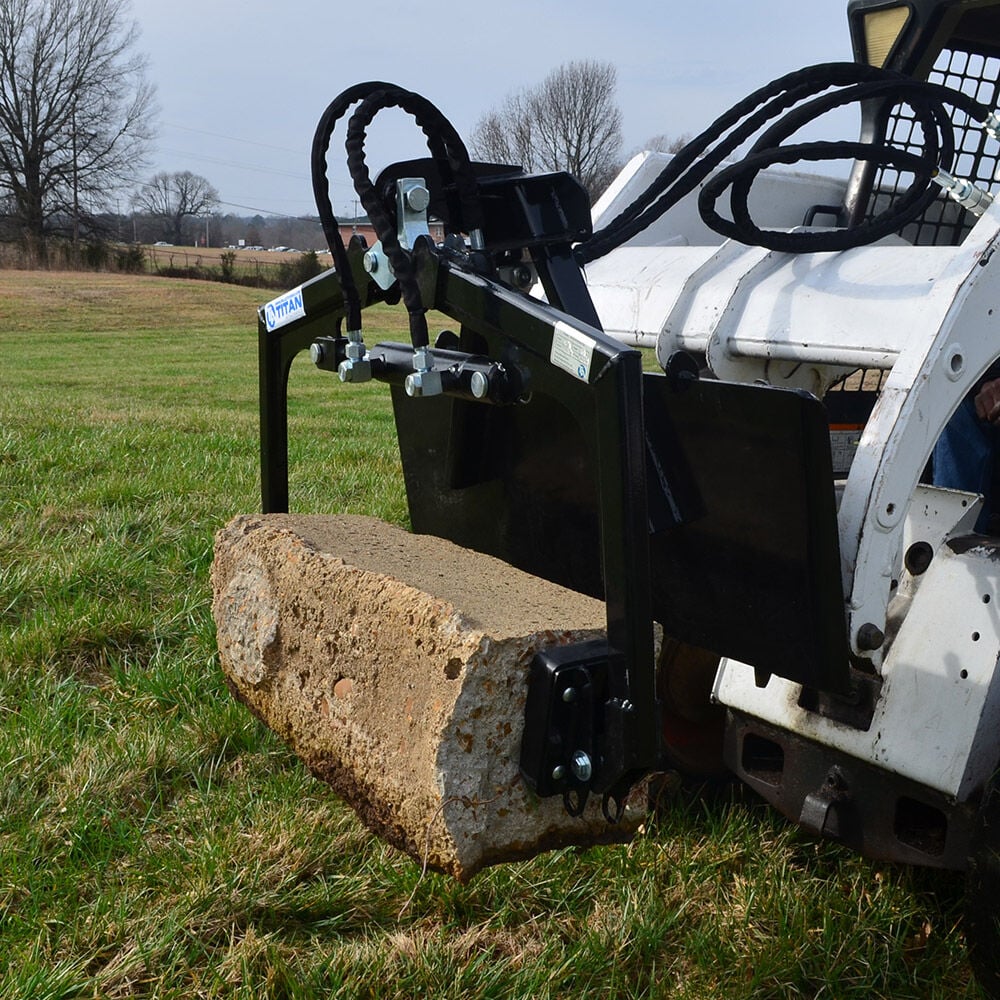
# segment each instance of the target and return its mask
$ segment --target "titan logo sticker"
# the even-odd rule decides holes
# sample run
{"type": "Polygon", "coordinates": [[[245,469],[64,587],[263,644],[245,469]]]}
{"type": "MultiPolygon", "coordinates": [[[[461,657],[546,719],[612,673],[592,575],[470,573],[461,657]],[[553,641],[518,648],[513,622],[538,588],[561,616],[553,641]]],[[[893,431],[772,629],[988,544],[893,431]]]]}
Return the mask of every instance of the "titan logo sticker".
{"type": "Polygon", "coordinates": [[[264,308],[264,314],[267,330],[272,332],[294,321],[306,317],[301,287],[299,287],[266,304],[264,308]]]}

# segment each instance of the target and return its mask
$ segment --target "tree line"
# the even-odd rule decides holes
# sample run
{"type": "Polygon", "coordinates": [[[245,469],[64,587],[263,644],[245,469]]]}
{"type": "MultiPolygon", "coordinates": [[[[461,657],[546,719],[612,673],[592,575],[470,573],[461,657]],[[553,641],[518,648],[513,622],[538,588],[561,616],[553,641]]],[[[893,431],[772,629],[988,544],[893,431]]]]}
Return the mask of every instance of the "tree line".
{"type": "MultiPolygon", "coordinates": [[[[147,78],[147,61],[136,49],[138,31],[127,0],[0,0],[0,238],[40,246],[50,234],[78,239],[123,235],[122,196],[130,206],[123,236],[137,238],[139,221],[155,239],[177,244],[199,242],[224,246],[236,239],[220,233],[219,193],[207,179],[188,170],[157,174],[137,184],[154,131],[155,89],[147,78]]],[[[615,99],[616,71],[611,64],[582,60],[554,69],[540,84],[512,94],[482,117],[471,134],[470,149],[476,158],[521,166],[528,171],[568,170],[597,198],[622,164],[622,114],[615,99]]],[[[304,235],[279,242],[291,245],[308,242],[304,235]]],[[[249,245],[269,245],[264,235],[249,245]]],[[[662,137],[656,137],[659,148],[670,148],[662,137]]]]}
{"type": "Polygon", "coordinates": [[[173,215],[169,217],[137,211],[120,214],[112,212],[102,214],[98,221],[103,231],[119,241],[152,244],[161,241],[177,246],[225,248],[281,247],[303,251],[325,249],[325,240],[318,215],[295,217],[239,214],[215,210],[189,219],[176,230],[172,226],[173,215]]]}

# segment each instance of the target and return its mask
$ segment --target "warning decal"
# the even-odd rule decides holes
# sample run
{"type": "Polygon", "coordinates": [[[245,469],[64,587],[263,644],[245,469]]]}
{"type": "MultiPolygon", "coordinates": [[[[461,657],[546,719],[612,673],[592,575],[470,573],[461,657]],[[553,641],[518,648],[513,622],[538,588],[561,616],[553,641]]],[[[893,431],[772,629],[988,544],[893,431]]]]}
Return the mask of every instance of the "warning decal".
{"type": "Polygon", "coordinates": [[[551,363],[584,382],[589,381],[595,341],[588,336],[560,321],[555,324],[550,357],[551,363]]]}

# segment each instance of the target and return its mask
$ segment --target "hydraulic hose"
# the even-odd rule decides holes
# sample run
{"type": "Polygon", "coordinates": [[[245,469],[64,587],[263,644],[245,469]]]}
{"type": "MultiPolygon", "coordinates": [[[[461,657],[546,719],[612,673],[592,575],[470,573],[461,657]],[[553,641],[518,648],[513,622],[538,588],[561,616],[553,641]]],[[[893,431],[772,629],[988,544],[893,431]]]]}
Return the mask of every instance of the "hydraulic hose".
{"type": "MultiPolygon", "coordinates": [[[[996,130],[998,123],[986,106],[963,92],[860,63],[829,63],[804,68],[778,78],[737,103],[676,154],[646,190],[605,227],[575,249],[577,261],[583,266],[630,240],[701,184],[698,205],[705,223],[725,237],[779,251],[806,252],[841,250],[875,241],[897,231],[919,215],[938,197],[935,174],[950,172],[955,155],[951,107],[996,130]],[[908,186],[886,209],[850,228],[800,232],[765,229],[755,224],[747,203],[756,177],[771,165],[847,159],[890,167],[913,178],[908,186]],[[868,101],[903,103],[910,107],[923,142],[917,152],[889,140],[785,143],[796,131],[837,107],[868,101]],[[715,205],[728,189],[731,219],[720,214],[715,205]],[[757,135],[749,152],[736,163],[724,162],[757,135]]],[[[443,181],[456,185],[464,229],[471,232],[482,227],[477,185],[466,148],[453,126],[431,102],[412,92],[389,83],[374,81],[348,88],[329,105],[317,126],[312,149],[312,178],[318,213],[344,289],[348,331],[361,330],[361,306],[330,199],[326,157],[335,124],[354,104],[358,105],[349,122],[346,147],[351,178],[399,281],[401,294],[410,316],[411,334],[415,348],[427,345],[426,319],[409,254],[399,246],[393,219],[371,181],[365,158],[366,130],[380,109],[398,107],[411,115],[423,131],[443,181]]],[[[460,229],[446,218],[448,232],[460,229]]]]}
{"type": "MultiPolygon", "coordinates": [[[[410,317],[411,338],[415,348],[426,347],[429,339],[424,309],[409,254],[400,247],[392,217],[372,183],[365,159],[366,130],[377,113],[384,108],[397,107],[411,115],[426,136],[428,147],[444,182],[453,180],[458,192],[463,223],[471,230],[482,228],[476,181],[467,150],[455,128],[432,103],[419,95],[389,83],[369,82],[348,89],[332,101],[319,123],[313,142],[312,163],[313,186],[322,225],[340,274],[346,302],[348,330],[361,330],[360,298],[350,273],[344,246],[329,197],[326,156],[334,126],[352,105],[358,105],[349,122],[346,144],[348,166],[355,189],[371,221],[399,283],[401,295],[410,317]]],[[[445,219],[447,232],[456,232],[458,228],[451,220],[445,219]]]]}
{"type": "MultiPolygon", "coordinates": [[[[385,108],[398,107],[412,116],[427,138],[429,150],[437,163],[443,181],[453,177],[458,189],[464,222],[471,229],[482,228],[476,183],[467,149],[453,126],[431,102],[417,94],[398,87],[387,86],[363,99],[349,121],[346,144],[348,168],[357,193],[370,218],[399,283],[401,294],[409,315],[411,340],[415,348],[426,347],[429,341],[425,314],[410,255],[400,247],[393,220],[371,180],[365,158],[366,131],[377,113],[385,108]]],[[[445,220],[448,231],[455,232],[451,220],[445,220]]]]}
{"type": "Polygon", "coordinates": [[[860,63],[830,63],[804,68],[776,79],[733,106],[679,152],[649,186],[609,224],[576,249],[577,260],[584,265],[628,241],[701,184],[743,144],[765,129],[744,159],[725,167],[705,184],[699,195],[699,208],[706,223],[721,234],[748,244],[792,252],[839,250],[871,242],[896,231],[921,214],[939,193],[932,181],[938,170],[950,170],[955,154],[949,105],[982,122],[990,118],[990,108],[959,91],[860,63]],[[762,229],[753,222],[747,203],[754,178],[771,164],[851,159],[889,166],[914,176],[904,193],[882,212],[854,227],[823,232],[794,232],[762,229]],[[836,107],[874,99],[910,105],[924,139],[921,152],[911,152],[889,142],[814,142],[782,145],[795,131],[836,107]],[[721,217],[714,205],[729,188],[732,220],[721,217]]]}
{"type": "Polygon", "coordinates": [[[329,194],[327,153],[336,124],[353,105],[371,94],[392,86],[377,80],[356,85],[345,90],[330,103],[319,120],[314,135],[311,152],[311,174],[314,194],[321,225],[337,270],[345,300],[346,322],[348,331],[359,331],[361,327],[361,306],[360,297],[349,266],[345,247],[329,194]]]}

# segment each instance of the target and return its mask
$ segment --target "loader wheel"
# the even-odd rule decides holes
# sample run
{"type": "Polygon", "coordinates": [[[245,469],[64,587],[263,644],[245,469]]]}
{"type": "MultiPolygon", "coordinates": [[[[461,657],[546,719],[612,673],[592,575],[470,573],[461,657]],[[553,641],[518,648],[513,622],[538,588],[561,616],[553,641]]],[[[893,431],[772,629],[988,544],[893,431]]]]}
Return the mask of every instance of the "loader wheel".
{"type": "Polygon", "coordinates": [[[965,932],[971,965],[986,997],[990,1000],[1000,1000],[1000,887],[1000,777],[995,777],[987,787],[979,812],[972,838],[966,884],[965,913],[965,932]]]}
{"type": "Polygon", "coordinates": [[[660,657],[657,681],[658,696],[661,703],[661,724],[664,751],[670,763],[686,776],[702,779],[720,778],[728,774],[723,758],[723,743],[725,708],[710,699],[720,657],[716,654],[665,635],[660,657]]]}

